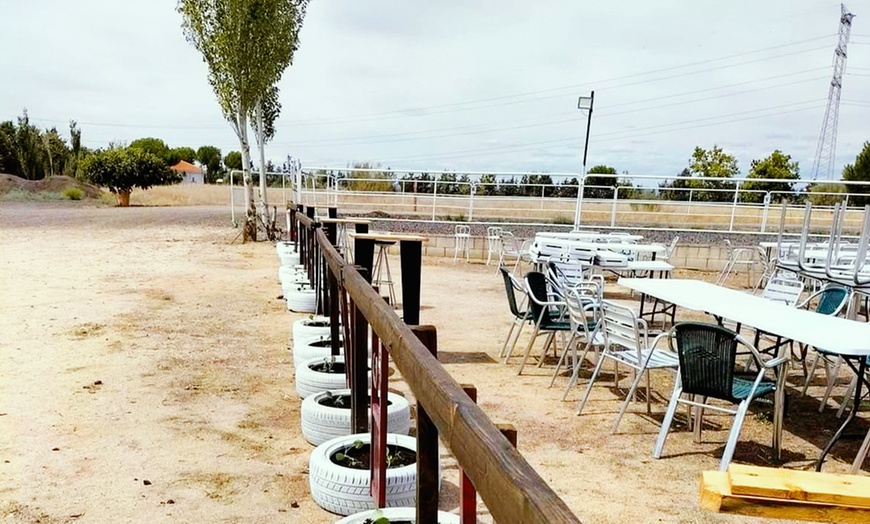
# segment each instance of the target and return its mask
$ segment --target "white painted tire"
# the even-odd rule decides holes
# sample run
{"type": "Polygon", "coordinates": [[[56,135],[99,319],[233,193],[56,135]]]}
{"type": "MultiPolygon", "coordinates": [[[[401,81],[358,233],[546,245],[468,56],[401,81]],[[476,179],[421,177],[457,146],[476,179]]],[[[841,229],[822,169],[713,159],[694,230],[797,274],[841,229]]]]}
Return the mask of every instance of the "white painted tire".
{"type": "MultiPolygon", "coordinates": [[[[369,522],[374,521],[380,518],[385,518],[391,521],[407,521],[416,522],[416,507],[393,507],[363,511],[347,516],[335,522],[335,524],[363,524],[368,520],[369,522]]],[[[443,511],[438,511],[437,516],[437,520],[438,524],[460,524],[460,519],[459,515],[443,511]]]]}
{"type": "MultiPolygon", "coordinates": [[[[315,371],[309,366],[323,363],[324,358],[314,358],[306,361],[302,361],[296,369],[295,376],[295,383],[296,389],[301,398],[305,399],[309,396],[322,392],[343,389],[347,388],[347,379],[345,373],[327,373],[315,371]]],[[[344,365],[344,357],[339,356],[335,358],[335,363],[344,365]]],[[[367,379],[367,384],[371,386],[371,374],[369,369],[367,379]]]]}
{"type": "Polygon", "coordinates": [[[276,252],[279,258],[283,255],[294,253],[296,253],[296,243],[292,241],[277,241],[276,244],[276,252]]]}
{"type": "Polygon", "coordinates": [[[315,316],[312,318],[303,318],[295,321],[292,326],[292,334],[294,346],[303,341],[330,335],[330,318],[326,316],[315,316]]]}
{"type": "MultiPolygon", "coordinates": [[[[317,504],[328,511],[342,515],[347,515],[375,508],[370,491],[370,471],[347,468],[334,463],[329,459],[334,453],[351,445],[357,440],[370,444],[370,433],[360,433],[333,439],[317,446],[311,453],[309,463],[309,484],[312,497],[317,504]]],[[[416,506],[416,463],[386,470],[387,478],[386,499],[387,507],[416,506]]],[[[387,434],[387,443],[416,451],[416,439],[403,435],[387,434]]]]}
{"type": "Polygon", "coordinates": [[[283,267],[291,267],[300,264],[301,259],[299,253],[287,253],[279,256],[281,265],[283,267]]]}
{"type": "MultiPolygon", "coordinates": [[[[298,368],[303,362],[317,358],[322,359],[331,356],[331,338],[328,333],[327,335],[305,339],[298,343],[294,343],[293,348],[293,355],[294,367],[298,368]]],[[[344,355],[344,346],[342,337],[339,351],[339,355],[344,355]]]]}
{"type": "MultiPolygon", "coordinates": [[[[347,408],[337,408],[320,404],[320,400],[327,396],[327,391],[306,397],[302,403],[301,412],[301,427],[303,435],[309,443],[317,445],[334,438],[351,434],[351,414],[349,402],[347,408]]],[[[410,428],[410,406],[407,400],[397,393],[388,392],[387,429],[389,433],[407,435],[410,428]]],[[[350,388],[331,391],[331,395],[350,395],[350,388]]]]}
{"type": "Polygon", "coordinates": [[[316,310],[316,294],[315,290],[302,288],[291,290],[289,293],[285,294],[288,310],[300,313],[314,313],[316,310]]]}
{"type": "Polygon", "coordinates": [[[280,266],[278,272],[278,278],[283,288],[287,282],[294,282],[303,280],[307,282],[308,278],[307,272],[301,268],[284,266],[280,266]]]}

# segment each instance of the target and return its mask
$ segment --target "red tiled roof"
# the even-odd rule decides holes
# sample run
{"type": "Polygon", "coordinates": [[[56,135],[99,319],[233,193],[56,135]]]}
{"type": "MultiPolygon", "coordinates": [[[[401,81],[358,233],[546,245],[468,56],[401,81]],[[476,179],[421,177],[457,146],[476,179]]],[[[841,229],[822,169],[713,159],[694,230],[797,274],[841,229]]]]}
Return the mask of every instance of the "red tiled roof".
{"type": "Polygon", "coordinates": [[[189,173],[202,174],[202,169],[188,162],[181,160],[177,164],[173,165],[170,169],[180,172],[189,173]]]}

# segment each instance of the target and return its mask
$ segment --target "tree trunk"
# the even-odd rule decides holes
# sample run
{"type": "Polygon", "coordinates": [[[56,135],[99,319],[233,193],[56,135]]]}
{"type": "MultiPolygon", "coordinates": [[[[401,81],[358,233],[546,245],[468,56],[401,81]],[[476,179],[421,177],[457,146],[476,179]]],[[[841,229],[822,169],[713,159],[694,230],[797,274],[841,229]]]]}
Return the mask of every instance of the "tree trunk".
{"type": "Polygon", "coordinates": [[[266,223],[268,208],[266,174],[265,151],[264,153],[265,143],[264,130],[262,114],[262,102],[257,107],[256,115],[257,119],[257,137],[260,161],[260,196],[264,223],[266,223]]]}
{"type": "Polygon", "coordinates": [[[131,190],[123,190],[116,193],[116,199],[118,207],[129,207],[130,203],[130,196],[131,190]]]}
{"type": "Polygon", "coordinates": [[[245,210],[246,214],[245,223],[243,227],[243,242],[252,241],[257,241],[257,235],[256,210],[254,204],[251,170],[250,149],[247,133],[247,121],[246,114],[239,114],[239,132],[240,144],[242,149],[243,175],[245,198],[245,210]]]}

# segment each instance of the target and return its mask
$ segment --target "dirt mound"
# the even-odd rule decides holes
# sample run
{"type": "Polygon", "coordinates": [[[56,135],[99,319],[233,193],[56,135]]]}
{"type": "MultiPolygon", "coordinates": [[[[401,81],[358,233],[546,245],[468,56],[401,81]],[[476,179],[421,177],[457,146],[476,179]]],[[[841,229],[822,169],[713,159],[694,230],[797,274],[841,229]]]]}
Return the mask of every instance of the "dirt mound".
{"type": "Polygon", "coordinates": [[[17,176],[5,174],[0,174],[0,195],[16,189],[34,193],[62,193],[71,188],[77,188],[82,190],[85,198],[99,199],[103,191],[98,187],[90,184],[84,183],[67,176],[56,176],[50,177],[40,180],[27,180],[17,176]]]}

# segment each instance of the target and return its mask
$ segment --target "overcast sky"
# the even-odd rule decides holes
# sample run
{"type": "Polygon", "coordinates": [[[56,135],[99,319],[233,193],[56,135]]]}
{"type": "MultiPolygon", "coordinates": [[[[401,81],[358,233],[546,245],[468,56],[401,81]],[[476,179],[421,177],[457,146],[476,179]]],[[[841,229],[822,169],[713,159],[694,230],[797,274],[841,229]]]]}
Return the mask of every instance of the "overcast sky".
{"type": "MultiPolygon", "coordinates": [[[[281,80],[282,114],[266,156],[279,164],[290,154],[309,165],[345,166],[354,161],[367,161],[398,169],[579,172],[587,119],[577,108],[577,97],[596,91],[587,165],[606,164],[634,174],[675,174],[685,167],[694,147],[720,145],[738,158],[743,175],[752,161],[779,148],[799,161],[803,175],[810,176],[828,94],[840,9],[838,1],[738,0],[723,2],[660,0],[589,1],[565,0],[312,0],[294,63],[281,80]]],[[[88,148],[153,135],[173,146],[217,145],[225,152],[240,148],[212,93],[200,54],[184,40],[174,0],[0,0],[0,120],[15,119],[25,107],[36,125],[57,128],[68,136],[68,120],[79,121],[88,148]]],[[[840,110],[836,171],[853,160],[870,134],[870,0],[848,2],[855,16],[840,110]]]]}

